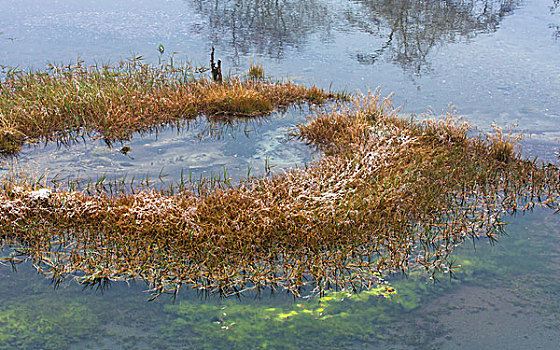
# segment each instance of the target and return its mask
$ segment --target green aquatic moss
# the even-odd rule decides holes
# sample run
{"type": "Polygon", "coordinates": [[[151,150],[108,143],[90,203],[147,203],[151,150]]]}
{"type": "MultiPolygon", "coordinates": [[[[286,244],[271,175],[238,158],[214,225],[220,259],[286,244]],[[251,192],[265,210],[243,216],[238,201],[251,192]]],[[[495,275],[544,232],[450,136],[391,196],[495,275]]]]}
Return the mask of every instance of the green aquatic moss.
{"type": "MultiPolygon", "coordinates": [[[[201,302],[185,301],[163,307],[169,316],[169,322],[159,330],[169,338],[179,340],[184,337],[185,330],[189,329],[195,336],[189,335],[189,340],[194,343],[194,348],[264,349],[268,348],[281,349],[297,349],[350,346],[367,342],[373,342],[384,337],[384,329],[399,321],[402,312],[406,312],[410,306],[403,304],[396,289],[391,286],[381,285],[370,290],[359,292],[327,292],[324,296],[292,301],[277,302],[273,304],[259,301],[248,304],[241,301],[228,299],[215,304],[201,302]]],[[[416,298],[421,301],[422,296],[416,298]]]]}
{"type": "Polygon", "coordinates": [[[99,321],[98,317],[85,306],[76,301],[61,299],[56,300],[32,298],[25,298],[17,302],[8,302],[4,300],[0,306],[0,349],[63,349],[86,338],[91,338],[95,336],[99,321]]]}

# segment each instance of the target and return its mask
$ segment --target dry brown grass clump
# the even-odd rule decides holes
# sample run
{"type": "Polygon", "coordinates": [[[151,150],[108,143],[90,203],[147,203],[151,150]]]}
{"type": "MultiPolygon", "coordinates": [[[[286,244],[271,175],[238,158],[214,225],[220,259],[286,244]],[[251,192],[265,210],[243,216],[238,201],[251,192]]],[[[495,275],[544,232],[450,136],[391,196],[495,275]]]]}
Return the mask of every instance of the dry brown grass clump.
{"type": "Polygon", "coordinates": [[[137,60],[122,62],[117,66],[96,66],[88,67],[79,62],[75,65],[62,67],[51,66],[49,71],[28,71],[10,70],[0,82],[0,153],[17,153],[22,143],[43,140],[65,140],[92,133],[111,141],[129,138],[133,133],[157,126],[194,118],[201,115],[224,118],[261,116],[269,113],[275,108],[303,102],[320,103],[337,96],[315,87],[305,87],[286,82],[273,82],[265,79],[244,81],[233,76],[219,84],[204,78],[197,69],[187,66],[176,66],[170,65],[152,66],[137,60]]]}
{"type": "Polygon", "coordinates": [[[254,80],[264,79],[265,77],[265,72],[263,66],[260,64],[251,62],[250,65],[247,75],[250,79],[256,79],[254,80]]]}
{"type": "Polygon", "coordinates": [[[145,189],[135,194],[82,193],[73,191],[40,189],[7,181],[0,192],[0,232],[3,242],[32,258],[40,269],[56,278],[74,276],[86,283],[134,278],[144,279],[152,285],[156,293],[177,290],[183,283],[196,288],[227,293],[267,286],[286,289],[296,294],[309,284],[319,291],[332,287],[366,288],[378,282],[381,274],[421,267],[432,273],[452,271],[451,255],[455,247],[470,237],[486,236],[492,239],[500,235],[503,228],[502,216],[506,213],[530,208],[537,203],[558,208],[560,181],[558,167],[544,167],[522,159],[514,151],[513,142],[500,135],[468,137],[469,127],[450,118],[420,122],[398,119],[389,101],[375,95],[357,100],[356,105],[342,112],[320,114],[299,128],[299,137],[328,151],[324,158],[304,169],[294,169],[271,177],[251,179],[234,188],[209,188],[198,193],[186,190],[174,194],[145,189]]]}

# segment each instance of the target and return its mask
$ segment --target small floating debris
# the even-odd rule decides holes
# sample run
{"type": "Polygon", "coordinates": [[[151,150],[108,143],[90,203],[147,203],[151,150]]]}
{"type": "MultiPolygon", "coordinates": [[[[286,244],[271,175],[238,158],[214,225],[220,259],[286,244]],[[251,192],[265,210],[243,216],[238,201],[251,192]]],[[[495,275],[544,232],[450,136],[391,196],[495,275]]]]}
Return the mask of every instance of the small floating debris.
{"type": "Polygon", "coordinates": [[[118,151],[121,153],[125,155],[127,155],[131,150],[132,149],[128,146],[124,146],[118,151]]]}

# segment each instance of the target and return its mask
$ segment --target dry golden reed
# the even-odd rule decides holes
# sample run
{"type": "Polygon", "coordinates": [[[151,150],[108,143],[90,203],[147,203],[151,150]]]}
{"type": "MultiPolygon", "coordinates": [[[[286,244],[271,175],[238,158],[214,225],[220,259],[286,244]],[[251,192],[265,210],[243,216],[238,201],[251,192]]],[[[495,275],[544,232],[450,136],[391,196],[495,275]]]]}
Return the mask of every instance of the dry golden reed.
{"type": "Polygon", "coordinates": [[[92,134],[110,141],[129,138],[132,133],[204,115],[211,117],[218,116],[222,118],[262,116],[276,108],[302,102],[323,103],[329,98],[340,97],[315,87],[305,87],[286,82],[275,82],[263,79],[243,81],[236,77],[227,77],[223,83],[214,83],[200,74],[201,69],[183,65],[162,64],[158,66],[150,65],[136,59],[113,66],[86,66],[80,60],[76,64],[62,67],[51,65],[48,71],[25,71],[13,69],[7,71],[0,83],[0,153],[9,154],[17,153],[23,143],[44,140],[67,140],[86,134],[92,134]]]}
{"type": "MultiPolygon", "coordinates": [[[[303,169],[293,169],[265,178],[252,178],[235,187],[221,188],[184,189],[175,193],[145,189],[135,193],[98,191],[81,192],[73,190],[39,188],[23,181],[5,180],[0,193],[0,222],[2,242],[33,260],[40,270],[56,279],[72,276],[83,283],[97,283],[109,280],[143,279],[149,283],[156,294],[177,290],[182,285],[228,295],[248,289],[268,287],[288,290],[298,296],[303,287],[321,291],[331,288],[370,288],[388,273],[421,268],[432,274],[454,271],[451,255],[455,248],[468,238],[484,236],[494,239],[502,233],[504,214],[532,208],[537,203],[558,209],[560,181],[558,168],[524,160],[515,152],[514,141],[498,133],[491,136],[468,136],[469,126],[449,116],[434,120],[416,121],[399,118],[390,101],[374,95],[356,98],[353,106],[317,114],[294,132],[297,137],[324,150],[326,156],[303,169]]],[[[15,262],[19,257],[15,254],[4,260],[15,262]]]]}

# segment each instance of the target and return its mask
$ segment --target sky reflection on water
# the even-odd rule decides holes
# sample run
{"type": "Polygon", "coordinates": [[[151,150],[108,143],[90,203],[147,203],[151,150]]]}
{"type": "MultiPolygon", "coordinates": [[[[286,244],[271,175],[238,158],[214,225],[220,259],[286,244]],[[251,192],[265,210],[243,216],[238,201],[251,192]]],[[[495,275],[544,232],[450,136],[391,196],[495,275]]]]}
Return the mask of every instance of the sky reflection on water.
{"type": "Polygon", "coordinates": [[[35,179],[45,173],[48,179],[94,181],[104,177],[108,180],[117,180],[125,178],[138,184],[147,179],[157,186],[175,184],[182,180],[197,180],[210,177],[229,180],[232,184],[249,176],[260,176],[266,174],[267,168],[273,172],[283,169],[307,164],[311,162],[316,151],[288,135],[296,124],[305,122],[307,108],[294,107],[259,119],[238,120],[227,123],[216,121],[212,122],[203,117],[178,127],[166,127],[136,135],[129,141],[116,142],[109,145],[103,140],[88,137],[64,144],[42,144],[28,145],[16,157],[4,159],[0,173],[10,173],[15,169],[35,179]],[[125,146],[131,149],[126,152],[121,151],[125,146]]]}
{"type": "MultiPolygon", "coordinates": [[[[560,22],[557,1],[480,0],[462,1],[347,1],[303,0],[265,1],[243,0],[217,2],[204,0],[153,2],[102,1],[86,2],[47,1],[39,3],[27,0],[16,2],[0,0],[3,11],[0,15],[0,65],[44,67],[48,62],[69,63],[80,57],[88,62],[115,62],[139,53],[155,63],[158,57],[157,46],[163,43],[168,53],[178,50],[177,59],[187,59],[199,65],[207,65],[210,46],[215,45],[226,69],[236,74],[245,71],[251,61],[263,63],[267,74],[277,77],[289,77],[297,82],[353,91],[365,92],[381,87],[383,95],[393,92],[395,105],[402,106],[404,113],[421,113],[430,108],[440,114],[452,103],[460,116],[486,131],[494,123],[502,127],[518,123],[517,129],[544,146],[528,146],[526,150],[556,148],[560,137],[560,67],[557,63],[560,51],[555,29],[560,22]]],[[[86,173],[89,178],[95,177],[95,170],[115,177],[126,173],[137,176],[169,171],[171,178],[176,178],[182,169],[189,173],[191,163],[176,164],[195,149],[186,141],[187,148],[179,151],[176,141],[164,142],[173,132],[167,130],[158,138],[146,135],[133,139],[133,151],[147,150],[145,155],[158,158],[153,162],[136,153],[134,162],[90,140],[93,149],[85,147],[55,152],[52,147],[36,148],[21,155],[20,165],[57,168],[57,172],[86,173]],[[138,146],[149,142],[160,151],[155,152],[138,146]],[[141,165],[141,174],[135,169],[141,165]]],[[[236,176],[246,171],[245,165],[259,170],[265,166],[253,160],[215,159],[213,171],[226,164],[236,176]]],[[[309,162],[311,151],[304,155],[301,145],[290,143],[298,155],[282,155],[286,166],[309,162]]],[[[266,124],[272,138],[279,137],[288,125],[272,116],[266,124]]],[[[212,148],[230,148],[245,144],[238,138],[234,140],[221,140],[212,148]]],[[[248,150],[240,157],[261,157],[248,150]]],[[[548,152],[544,158],[554,159],[554,152],[548,152]]]]}
{"type": "Polygon", "coordinates": [[[441,112],[451,102],[472,121],[484,127],[494,120],[498,122],[520,120],[529,122],[528,130],[548,129],[557,120],[560,100],[560,69],[554,58],[560,56],[560,44],[554,38],[554,26],[560,23],[559,15],[552,0],[516,1],[512,0],[434,1],[258,1],[246,0],[213,2],[201,0],[156,2],[146,1],[130,3],[126,1],[70,2],[13,2],[2,0],[0,4],[5,9],[0,16],[3,34],[0,43],[0,64],[8,65],[44,67],[48,62],[68,63],[80,57],[88,62],[115,61],[140,54],[157,61],[157,46],[162,43],[168,52],[179,51],[178,57],[191,60],[196,64],[207,65],[210,47],[215,44],[227,70],[238,72],[246,70],[251,60],[262,62],[268,74],[278,77],[289,76],[301,82],[342,89],[367,91],[381,86],[385,93],[395,92],[395,102],[409,112],[423,112],[428,105],[441,112]]]}

